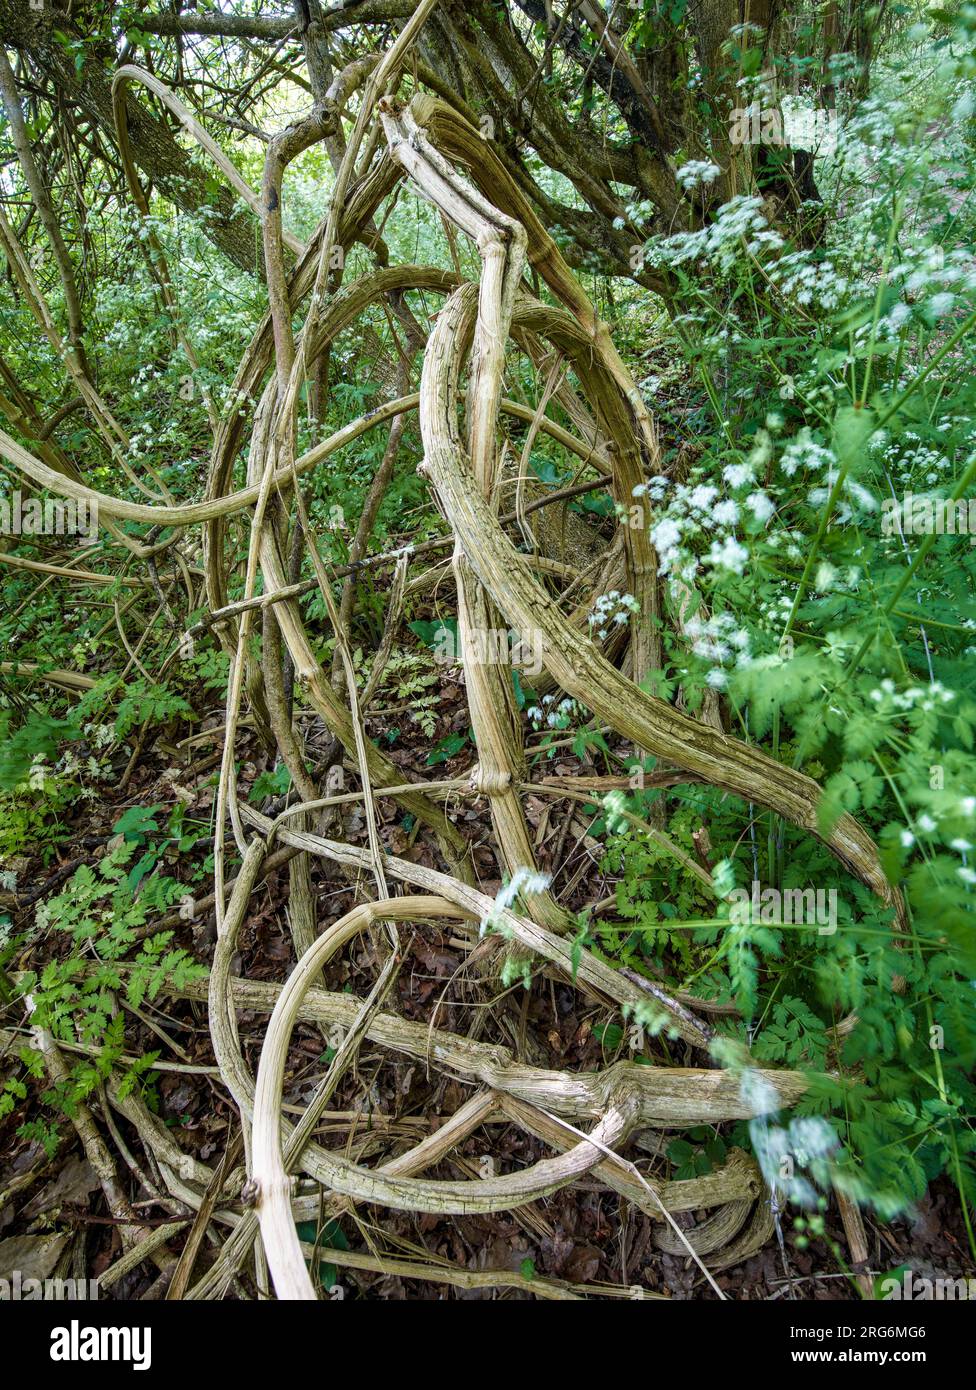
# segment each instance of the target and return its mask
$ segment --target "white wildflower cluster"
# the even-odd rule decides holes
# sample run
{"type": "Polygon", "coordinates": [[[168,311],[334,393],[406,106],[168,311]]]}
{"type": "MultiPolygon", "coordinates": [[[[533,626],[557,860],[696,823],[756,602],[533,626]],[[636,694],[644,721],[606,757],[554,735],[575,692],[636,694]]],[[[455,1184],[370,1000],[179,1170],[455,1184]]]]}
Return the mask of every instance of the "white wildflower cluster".
{"type": "Polygon", "coordinates": [[[878,336],[883,339],[897,337],[903,328],[912,318],[912,307],[906,303],[900,301],[895,303],[889,311],[880,321],[878,327],[878,336]]]}
{"type": "Polygon", "coordinates": [[[805,545],[809,544],[809,537],[802,532],[795,529],[787,529],[771,533],[766,544],[773,550],[781,551],[786,558],[793,561],[803,558],[805,545]]]}
{"type": "Polygon", "coordinates": [[[879,706],[879,713],[888,713],[896,711],[906,711],[919,707],[925,712],[933,712],[940,705],[950,704],[956,697],[955,692],[947,689],[938,680],[926,686],[913,686],[899,692],[892,678],[885,678],[870,693],[870,699],[879,706]]]}
{"type": "Polygon", "coordinates": [[[228,414],[234,409],[242,413],[253,411],[257,408],[258,401],[252,396],[243,391],[235,389],[232,384],[218,383],[216,389],[216,397],[224,412],[228,414]]]}
{"type": "MultiPolygon", "coordinates": [[[[684,527],[681,520],[668,516],[658,521],[651,531],[651,539],[659,557],[659,573],[667,574],[678,568],[685,561],[681,573],[686,575],[689,556],[680,549],[684,527]]],[[[697,562],[690,561],[697,569],[697,562]]]]}
{"type": "Polygon", "coordinates": [[[775,504],[766,492],[758,490],[751,493],[745,500],[744,506],[750,512],[757,522],[764,523],[774,515],[776,509],[775,504]]]}
{"type": "MultiPolygon", "coordinates": [[[[698,231],[677,234],[650,244],[645,253],[646,264],[668,269],[704,263],[727,275],[743,255],[764,260],[771,280],[784,296],[802,305],[828,310],[837,309],[851,289],[849,279],[828,259],[805,250],[787,251],[783,237],[769,225],[760,196],[737,196],[721,207],[710,225],[698,231]]],[[[724,327],[717,336],[735,338],[735,332],[724,327]]],[[[694,162],[678,172],[679,179],[685,170],[697,169],[700,162],[694,162]]]]}
{"type": "Polygon", "coordinates": [[[566,697],[559,699],[554,695],[549,694],[542,697],[541,704],[529,707],[525,712],[535,730],[540,731],[546,729],[565,729],[588,716],[588,712],[572,698],[566,697]]]}
{"type": "Polygon", "coordinates": [[[725,570],[739,575],[743,574],[749,555],[748,549],[732,536],[727,536],[723,541],[713,541],[708,554],[705,558],[705,562],[719,570],[725,570]]]}
{"type": "Polygon", "coordinates": [[[82,781],[77,794],[84,800],[94,800],[98,795],[97,789],[85,783],[98,780],[103,780],[111,774],[111,767],[107,765],[103,766],[93,755],[83,759],[78,758],[73,751],[69,751],[59,760],[55,770],[58,776],[65,779],[82,781]]]}
{"type": "MultiPolygon", "coordinates": [[[[684,391],[687,375],[687,367],[678,355],[671,360],[666,362],[655,361],[653,370],[638,380],[638,387],[644,400],[655,409],[659,406],[661,393],[673,388],[679,393],[684,391]]],[[[640,301],[634,301],[635,308],[640,301]]]]}
{"type": "Polygon", "coordinates": [[[937,432],[954,435],[959,435],[968,441],[976,440],[976,429],[973,417],[967,414],[952,413],[942,418],[936,427],[937,432]]]}
{"type": "MultiPolygon", "coordinates": [[[[721,495],[719,487],[711,483],[697,482],[673,486],[667,507],[651,530],[651,538],[659,557],[659,573],[675,575],[690,583],[702,564],[742,575],[749,556],[748,549],[735,534],[735,527],[746,520],[764,526],[775,513],[775,504],[765,491],[753,487],[755,474],[768,455],[769,437],[766,431],[760,431],[761,438],[746,461],[728,465],[723,469],[723,480],[732,491],[752,486],[748,495],[740,500],[721,495]],[[708,553],[699,558],[688,545],[696,537],[711,537],[708,553]]],[[[645,494],[658,504],[663,501],[669,486],[665,479],[652,479],[649,483],[635,490],[635,495],[645,494]]]]}
{"type": "Polygon", "coordinates": [[[671,480],[663,476],[659,475],[652,478],[646,483],[634,487],[632,495],[636,498],[646,496],[649,500],[656,503],[662,501],[671,486],[671,480]]]}
{"type": "Polygon", "coordinates": [[[702,347],[712,353],[721,361],[728,361],[732,354],[732,349],[745,340],[743,334],[735,325],[734,315],[730,313],[728,317],[729,322],[713,329],[702,338],[702,347]]]}
{"type": "Polygon", "coordinates": [[[823,310],[835,309],[840,305],[849,289],[849,282],[828,259],[814,260],[810,252],[802,250],[783,255],[770,268],[770,277],[784,295],[804,306],[814,305],[823,310]]]}
{"type": "Polygon", "coordinates": [[[98,287],[96,312],[100,324],[104,324],[102,331],[105,344],[123,353],[132,349],[133,310],[139,317],[139,322],[150,323],[156,310],[155,286],[148,280],[131,277],[123,284],[117,285],[101,282],[98,287]]]}
{"type": "Polygon", "coordinates": [[[714,221],[702,230],[678,234],[650,244],[646,252],[646,264],[659,268],[670,269],[702,262],[713,265],[724,273],[730,272],[744,250],[750,255],[782,250],[785,245],[781,236],[771,229],[763,210],[763,201],[758,195],[735,197],[719,208],[714,221]]]}
{"type": "Polygon", "coordinates": [[[676,171],[676,177],[686,191],[702,184],[712,184],[721,172],[720,167],[709,161],[693,160],[687,162],[676,171]]]}
{"type": "Polygon", "coordinates": [[[804,427],[795,438],[788,443],[781,455],[779,462],[780,469],[788,477],[792,478],[800,468],[810,472],[834,468],[838,462],[832,449],[817,442],[808,427],[804,427]]]}
{"type": "Polygon", "coordinates": [[[731,488],[737,489],[747,485],[752,482],[754,475],[754,470],[750,461],[726,465],[723,470],[723,478],[731,488]]]}
{"type": "Polygon", "coordinates": [[[613,590],[608,593],[598,596],[595,602],[593,611],[589,616],[588,621],[591,632],[595,629],[601,641],[606,639],[613,627],[626,626],[631,616],[639,614],[640,606],[634,595],[613,590]]]}
{"type": "Polygon", "coordinates": [[[602,802],[608,831],[612,834],[620,834],[626,831],[630,823],[627,818],[627,802],[623,792],[619,790],[613,790],[603,795],[602,802]]]}
{"type": "MultiPolygon", "coordinates": [[[[898,834],[901,848],[908,850],[919,844],[939,838],[943,847],[955,852],[962,861],[955,871],[957,877],[968,887],[976,886],[976,872],[968,862],[976,847],[973,840],[956,832],[960,815],[972,821],[976,816],[976,796],[969,795],[959,798],[938,788],[930,797],[930,809],[917,815],[911,825],[903,827],[898,834]]],[[[929,712],[951,702],[956,696],[936,682],[925,688],[914,687],[900,692],[896,691],[891,680],[881,682],[883,688],[873,691],[871,697],[880,707],[881,711],[920,709],[929,712]]]]}
{"type": "Polygon", "coordinates": [[[500,889],[494,900],[493,906],[479,924],[479,935],[483,936],[486,931],[492,930],[504,925],[503,914],[514,905],[519,896],[536,895],[545,892],[551,881],[550,875],[532,871],[524,867],[520,867],[515,872],[510,881],[500,889]]]}
{"type": "Polygon", "coordinates": [[[839,1140],[830,1125],[818,1115],[792,1119],[787,1127],[770,1126],[760,1119],[751,1120],[749,1127],[753,1150],[767,1183],[783,1194],[789,1202],[806,1209],[817,1206],[818,1187],[828,1189],[830,1182],[830,1156],[839,1146],[839,1140]]]}
{"type": "MultiPolygon", "coordinates": [[[[843,482],[833,516],[836,522],[843,525],[864,515],[878,511],[879,505],[878,499],[869,490],[848,475],[843,482]]],[[[831,470],[827,475],[823,484],[810,490],[807,496],[807,501],[811,507],[818,509],[824,505],[837,479],[837,470],[831,470]]]]}
{"type": "Polygon", "coordinates": [[[711,663],[713,668],[706,675],[706,683],[715,689],[724,689],[728,682],[726,667],[747,664],[750,659],[750,635],[744,628],[740,628],[730,613],[717,613],[705,620],[696,615],[689,619],[685,625],[685,635],[690,641],[694,654],[711,663]]]}
{"type": "Polygon", "coordinates": [[[615,229],[622,230],[628,222],[633,226],[637,227],[649,222],[654,216],[656,212],[655,204],[651,200],[645,199],[639,199],[627,203],[625,207],[625,215],[619,215],[614,218],[613,225],[615,229]]]}
{"type": "Polygon", "coordinates": [[[839,1147],[839,1140],[830,1125],[818,1115],[793,1118],[785,1129],[771,1121],[782,1103],[770,1080],[751,1068],[743,1073],[740,1085],[742,1099],[752,1116],[749,1122],[749,1132],[754,1153],[769,1187],[801,1207],[813,1207],[817,1200],[817,1187],[826,1188],[830,1181],[830,1159],[839,1147]]]}
{"type": "Polygon", "coordinates": [[[723,479],[731,489],[738,490],[752,485],[758,474],[765,469],[773,455],[773,442],[768,429],[759,429],[756,434],[754,444],[747,458],[724,466],[723,471],[723,479]]]}
{"type": "Polygon", "coordinates": [[[895,141],[895,109],[889,101],[870,98],[858,106],[844,125],[842,140],[842,152],[848,161],[868,160],[873,156],[886,158],[895,141]]]}
{"type": "Polygon", "coordinates": [[[773,631],[781,631],[792,609],[792,599],[788,594],[784,593],[771,600],[759,602],[759,613],[763,625],[773,631]]]}
{"type": "MultiPolygon", "coordinates": [[[[823,561],[818,564],[812,584],[814,592],[825,594],[833,592],[857,592],[862,578],[862,570],[856,566],[849,566],[844,569],[840,569],[828,561],[823,561]]],[[[836,638],[832,649],[829,640],[827,650],[835,650],[839,656],[846,647],[845,639],[836,638]]]]}
{"type": "Polygon", "coordinates": [[[950,460],[937,450],[922,442],[917,434],[912,431],[905,431],[894,443],[886,437],[880,438],[878,447],[883,465],[890,475],[901,482],[936,484],[940,478],[951,466],[950,460]]]}
{"type": "Polygon", "coordinates": [[[54,769],[47,764],[46,754],[37,753],[33,759],[28,774],[27,782],[30,789],[36,791],[43,791],[49,782],[54,781],[54,769]]]}
{"type": "Polygon", "coordinates": [[[896,337],[906,325],[919,320],[933,325],[957,308],[963,298],[976,290],[976,274],[968,254],[958,249],[946,250],[938,244],[924,243],[905,247],[901,261],[889,270],[888,280],[895,285],[902,280],[904,298],[896,301],[877,325],[880,338],[896,337]]]}

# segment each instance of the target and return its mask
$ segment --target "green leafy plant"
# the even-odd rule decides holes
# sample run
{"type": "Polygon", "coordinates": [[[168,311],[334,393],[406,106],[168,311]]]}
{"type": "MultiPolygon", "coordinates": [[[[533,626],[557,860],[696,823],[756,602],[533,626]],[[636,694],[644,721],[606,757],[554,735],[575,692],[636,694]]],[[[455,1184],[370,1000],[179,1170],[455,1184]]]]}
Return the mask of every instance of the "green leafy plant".
{"type": "MultiPolygon", "coordinates": [[[[24,972],[18,990],[32,999],[31,1022],[64,1043],[84,1045],[89,1055],[72,1063],[66,1081],[43,1092],[41,1100],[68,1116],[116,1069],[121,1071],[122,1095],[136,1086],[150,1095],[157,1052],[125,1059],[124,1019],[114,1000],[120,993],[134,1009],[157,996],[166,983],[178,987],[207,975],[183,948],[172,945],[172,931],[147,932],[148,913],[175,903],[183,894],[183,886],[174,880],[158,879],[149,886],[129,866],[142,835],[153,823],[139,807],[141,815],[127,817],[133,839],[120,843],[91,868],[85,864],[76,871],[63,892],[38,908],[36,929],[50,936],[56,952],[40,970],[24,972]]],[[[24,1081],[12,1076],[0,1096],[0,1115],[10,1112],[26,1093],[24,1081]]],[[[19,1054],[29,1076],[43,1077],[43,1062],[36,1051],[25,1047],[19,1054]]],[[[51,1144],[53,1131],[42,1121],[43,1135],[32,1120],[21,1132],[51,1144]]]]}

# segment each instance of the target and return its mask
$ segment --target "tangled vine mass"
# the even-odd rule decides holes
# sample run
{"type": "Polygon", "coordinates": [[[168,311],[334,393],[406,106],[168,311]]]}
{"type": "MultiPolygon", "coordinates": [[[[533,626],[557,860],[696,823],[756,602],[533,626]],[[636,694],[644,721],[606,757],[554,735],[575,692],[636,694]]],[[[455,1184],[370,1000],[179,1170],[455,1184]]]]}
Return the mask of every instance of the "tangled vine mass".
{"type": "MultiPolygon", "coordinates": [[[[229,665],[215,798],[212,875],[187,915],[213,907],[213,961],[166,983],[164,994],[204,1004],[215,1066],[203,1071],[239,1112],[241,1137],[216,1166],[180,1147],[140,1091],[109,1066],[99,1082],[104,1123],[126,1122],[144,1145],[168,1224],[142,1224],[87,1098],[70,1115],[121,1237],[122,1251],[101,1275],[106,1290],[149,1260],[168,1296],[202,1300],[242,1292],[248,1270],[283,1299],[317,1299],[316,1261],[410,1277],[410,1260],[349,1250],[320,1233],[360,1206],[433,1216],[514,1212],[582,1180],[618,1195],[650,1221],[657,1250],[691,1262],[705,1289],[776,1239],[780,1210],[757,1158],[735,1146],[695,1175],[663,1179],[628,1157],[637,1139],[652,1153],[664,1134],[789,1114],[811,1085],[807,1071],[769,1066],[723,1028],[735,1005],[672,989],[606,954],[555,890],[525,805],[565,798],[640,831],[724,914],[729,887],[705,851],[693,858],[658,815],[671,787],[708,786],[818,842],[883,917],[895,942],[911,929],[905,901],[873,834],[847,809],[823,816],[823,785],[794,763],[732,733],[716,688],[697,702],[651,693],[668,652],[691,650],[708,609],[693,572],[662,583],[647,482],[668,474],[653,413],[606,324],[525,189],[469,107],[440,79],[421,92],[416,44],[437,0],[408,8],[389,45],[340,67],[304,117],[265,140],[261,188],[256,192],[192,112],[156,73],[124,60],[111,81],[111,111],[127,194],[173,335],[194,373],[194,337],[158,234],[128,127],[146,92],[248,210],[261,245],[268,311],[254,327],[226,402],[206,397],[213,442],[201,501],[175,501],[162,478],[133,469],[127,435],[96,386],[70,292],[62,339],[15,221],[0,213],[0,245],[17,292],[53,344],[111,460],[143,501],[97,489],[31,428],[0,433],[0,455],[22,482],[91,511],[170,621],[179,659],[203,639],[217,641],[229,665]],[[444,925],[470,988],[503,992],[532,978],[560,986],[667,1042],[652,1058],[626,1055],[598,1070],[553,1069],[525,1060],[525,1050],[440,1026],[438,1006],[426,1021],[402,1016],[389,1004],[415,924],[444,925]],[[477,760],[465,775],[418,781],[366,732],[368,712],[412,596],[436,588],[440,614],[453,604],[450,632],[477,760]],[[391,1157],[380,1123],[366,1149],[324,1143],[331,1102],[356,1078],[366,1040],[424,1079],[423,1136],[391,1157]],[[624,808],[628,775],[540,777],[526,747],[519,680],[531,663],[535,714],[561,706],[587,712],[603,737],[631,748],[641,787],[662,792],[644,818],[624,808]],[[299,423],[343,336],[380,315],[404,337],[387,399],[301,452],[299,423]],[[307,490],[373,431],[385,438],[347,566],[336,566],[311,514],[307,490]],[[443,528],[388,553],[366,551],[409,417],[417,417],[424,455],[418,469],[443,528]],[[246,973],[240,940],[268,875],[287,869],[287,911],[295,961],[283,983],[246,973]],[[334,178],[325,217],[307,242],[286,228],[289,166],[322,141],[332,154],[334,178]],[[409,213],[410,195],[434,209],[453,267],[394,262],[383,234],[409,213]],[[520,1168],[489,1155],[454,1179],[427,1175],[474,1136],[514,1130],[540,1143],[548,1155],[520,1168]],[[389,576],[381,636],[365,681],[352,622],[356,579],[389,576]],[[256,742],[292,790],[259,806],[240,779],[256,742]],[[299,1107],[287,1098],[299,1025],[327,1048],[299,1107]],[[541,437],[571,465],[572,482],[547,495],[527,465],[541,437]],[[320,929],[312,867],[353,891],[353,907],[320,929]],[[351,952],[373,980],[366,996],[328,988],[328,966],[351,952]],[[617,526],[596,529],[567,503],[599,488],[611,494],[617,526]],[[502,892],[486,891],[461,815],[478,816],[502,892]],[[522,360],[537,388],[534,403],[505,395],[507,363],[522,360]],[[395,854],[384,834],[392,805],[410,831],[395,854]],[[259,1049],[239,1035],[241,1015],[264,1020],[259,1049]],[[358,243],[373,267],[348,279],[348,257],[358,243]],[[184,632],[175,595],[181,585],[194,618],[184,632]],[[478,277],[464,271],[460,247],[477,252],[478,277]],[[485,659],[486,644],[501,633],[504,660],[485,659]],[[618,602],[641,620],[613,622],[618,602]],[[466,1098],[444,1110],[445,1088],[466,1098]],[[190,1231],[179,1256],[166,1243],[190,1231]]],[[[510,1286],[551,1298],[579,1298],[582,1286],[523,1270],[474,1273],[423,1264],[424,1276],[469,1288],[510,1286]]],[[[66,1082],[65,1040],[41,1009],[26,1024],[51,1086],[66,1082]]],[[[835,1196],[861,1286],[866,1253],[862,1214],[840,1185],[835,1196]]],[[[863,1023],[852,1008],[825,1030],[827,1064],[863,1023]]],[[[57,256],[56,213],[39,181],[34,199],[57,256]]],[[[72,671],[46,670],[43,680],[82,693],[93,683],[72,671]]],[[[49,573],[98,580],[82,565],[49,573]]],[[[118,988],[134,967],[118,956],[118,988]]]]}

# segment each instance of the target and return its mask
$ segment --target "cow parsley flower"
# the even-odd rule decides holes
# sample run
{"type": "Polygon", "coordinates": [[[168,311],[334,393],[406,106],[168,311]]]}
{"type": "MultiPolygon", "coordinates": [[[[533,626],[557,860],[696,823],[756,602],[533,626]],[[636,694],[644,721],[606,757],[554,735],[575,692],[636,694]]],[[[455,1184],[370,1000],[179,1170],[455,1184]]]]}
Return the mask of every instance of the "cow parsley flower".
{"type": "Polygon", "coordinates": [[[726,465],[723,471],[723,477],[730,487],[736,488],[745,486],[753,481],[753,468],[747,463],[726,465]]]}
{"type": "Polygon", "coordinates": [[[746,500],[745,505],[750,510],[757,521],[762,522],[768,521],[775,511],[775,506],[766,492],[758,491],[751,494],[746,500]]]}
{"type": "Polygon", "coordinates": [[[723,542],[713,541],[707,560],[711,564],[717,568],[726,569],[741,575],[749,556],[748,549],[730,535],[723,542]]]}
{"type": "Polygon", "coordinates": [[[503,914],[512,907],[519,895],[533,895],[545,892],[551,881],[551,875],[534,872],[524,867],[518,867],[508,884],[504,885],[495,898],[493,906],[479,924],[479,935],[483,936],[486,932],[503,924],[503,914]]]}
{"type": "Polygon", "coordinates": [[[721,173],[720,167],[709,161],[693,161],[687,162],[676,171],[676,177],[686,191],[701,184],[712,184],[721,173]]]}
{"type": "Polygon", "coordinates": [[[933,296],[929,302],[928,307],[933,318],[938,319],[942,317],[952,309],[955,303],[955,295],[948,292],[940,292],[933,296]]]}

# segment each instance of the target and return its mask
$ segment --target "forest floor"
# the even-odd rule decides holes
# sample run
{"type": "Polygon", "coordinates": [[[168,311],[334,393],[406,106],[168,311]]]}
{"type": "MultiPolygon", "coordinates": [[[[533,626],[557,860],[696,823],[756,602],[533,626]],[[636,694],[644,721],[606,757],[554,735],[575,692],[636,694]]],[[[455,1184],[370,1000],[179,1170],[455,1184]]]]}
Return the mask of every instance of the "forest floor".
{"type": "MultiPolygon", "coordinates": [[[[326,1229],[335,1250],[369,1251],[471,1271],[517,1271],[590,1297],[716,1298],[694,1261],[660,1251],[653,1238],[660,1226],[596,1181],[583,1179],[550,1197],[498,1214],[444,1217],[362,1208],[326,1229]]],[[[607,1014],[567,984],[539,976],[527,992],[519,982],[508,990],[466,964],[471,945],[432,925],[414,925],[389,1007],[407,1019],[506,1045],[518,1060],[554,1070],[594,1071],[613,1059],[593,1028],[607,1014]]],[[[120,1233],[101,1205],[98,1182],[70,1128],[50,1162],[37,1142],[18,1141],[14,1132],[35,1103],[30,1096],[0,1127],[5,1162],[0,1167],[0,1264],[29,1267],[36,1252],[49,1273],[50,1251],[41,1238],[69,1233],[74,1267],[97,1279],[121,1254],[120,1233]]],[[[118,838],[112,827],[133,806],[171,810],[179,793],[193,816],[206,821],[212,804],[223,711],[215,709],[200,722],[192,746],[173,759],[184,729],[174,727],[147,741],[124,787],[78,809],[67,838],[45,862],[39,855],[18,865],[22,894],[3,896],[17,927],[28,930],[37,904],[62,888],[80,864],[94,865],[118,838]]],[[[470,1089],[449,1078],[435,1084],[427,1069],[365,1043],[316,1131],[322,1142],[367,1163],[415,1144],[470,1097],[470,1089]]],[[[185,1153],[216,1166],[238,1129],[239,1117],[216,1073],[204,1001],[160,997],[127,1020],[127,1048],[159,1051],[161,1063],[197,1070],[161,1070],[156,1087],[157,1111],[185,1153]]],[[[845,1264],[847,1247],[838,1212],[829,1207],[822,1238],[807,1239],[794,1228],[794,1212],[783,1212],[775,1241],[746,1263],[717,1273],[715,1282],[731,1300],[855,1299],[859,1296],[845,1264]]],[[[915,1278],[965,1276],[965,1236],[951,1186],[938,1181],[913,1215],[884,1226],[867,1219],[871,1273],[890,1273],[909,1262],[915,1278]]],[[[529,798],[526,811],[543,867],[562,864],[553,890],[573,911],[598,902],[613,889],[600,870],[600,846],[587,835],[587,816],[579,806],[529,798]]],[[[293,947],[287,923],[288,871],[284,865],[270,873],[254,893],[232,972],[254,981],[283,981],[292,968],[293,947]]],[[[322,1263],[322,1283],[351,1296],[379,1299],[531,1298],[526,1287],[467,1288],[322,1263]]],[[[481,1141],[477,1130],[431,1176],[472,1177],[523,1168],[548,1155],[544,1145],[514,1125],[481,1141]]],[[[329,1056],[318,1028],[299,1024],[292,1038],[283,1094],[287,1113],[302,1112],[329,1056]]],[[[457,811],[457,823],[470,842],[483,892],[499,890],[483,806],[469,802],[457,811]]],[[[366,940],[325,967],[326,987],[363,997],[376,973],[366,940]]],[[[352,908],[356,890],[316,861],[311,874],[320,931],[352,908]]],[[[397,855],[433,864],[428,847],[403,829],[395,803],[381,800],[378,809],[385,848],[397,855]]],[[[217,932],[212,908],[188,920],[170,919],[176,942],[208,966],[217,932]]],[[[438,740],[468,723],[462,689],[445,676],[438,711],[438,740]]],[[[417,734],[400,740],[390,754],[408,780],[431,775],[424,759],[431,742],[417,734]]],[[[241,1050],[256,1072],[267,1016],[239,1013],[241,1050]]],[[[63,934],[41,931],[15,965],[38,971],[63,945],[63,934]]],[[[669,1141],[665,1133],[647,1130],[630,1154],[649,1173],[669,1141]]],[[[111,1297],[140,1298],[156,1273],[144,1265],[112,1285],[111,1297]]],[[[602,770],[560,749],[540,771],[564,777],[602,770]]],[[[3,1013],[7,1052],[26,1040],[22,1002],[3,1013]]],[[[357,810],[343,815],[342,838],[364,844],[367,833],[357,810]]],[[[443,765],[444,776],[462,776],[475,751],[470,744],[443,765]]],[[[695,1064],[680,1041],[666,1044],[672,1065],[695,1064]]],[[[148,1226],[172,1218],[150,1201],[139,1208],[148,1226]]],[[[242,785],[255,777],[262,756],[257,748],[241,768],[242,785]]],[[[185,855],[166,870],[193,879],[185,855]]],[[[209,840],[193,850],[203,872],[209,840]]],[[[708,1213],[678,1215],[686,1229],[708,1213]]],[[[384,718],[369,732],[382,738],[384,718]]]]}

